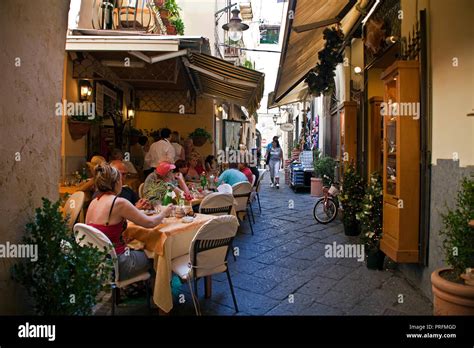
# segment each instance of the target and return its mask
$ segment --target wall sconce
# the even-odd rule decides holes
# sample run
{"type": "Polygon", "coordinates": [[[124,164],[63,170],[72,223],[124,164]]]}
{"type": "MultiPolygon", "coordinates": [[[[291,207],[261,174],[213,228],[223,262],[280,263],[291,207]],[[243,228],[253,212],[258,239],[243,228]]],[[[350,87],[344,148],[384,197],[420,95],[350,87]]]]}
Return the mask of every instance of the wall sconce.
{"type": "Polygon", "coordinates": [[[219,112],[223,112],[223,110],[224,110],[222,105],[219,105],[217,109],[219,112]]]}
{"type": "Polygon", "coordinates": [[[89,81],[87,80],[81,80],[79,81],[80,99],[81,101],[85,101],[88,100],[92,93],[92,87],[89,81]]]}
{"type": "Polygon", "coordinates": [[[128,120],[130,120],[134,119],[135,115],[135,111],[133,106],[131,105],[127,107],[127,112],[128,120]]]}
{"type": "Polygon", "coordinates": [[[355,66],[354,69],[354,73],[358,75],[360,75],[362,71],[361,67],[357,66],[355,66]]]}

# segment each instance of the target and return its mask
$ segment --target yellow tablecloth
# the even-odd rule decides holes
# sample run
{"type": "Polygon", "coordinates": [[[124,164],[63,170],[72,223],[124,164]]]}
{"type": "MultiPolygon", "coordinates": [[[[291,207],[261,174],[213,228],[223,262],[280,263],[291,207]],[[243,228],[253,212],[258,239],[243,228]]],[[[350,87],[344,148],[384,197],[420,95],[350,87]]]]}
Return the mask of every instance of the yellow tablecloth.
{"type": "Polygon", "coordinates": [[[190,223],[182,223],[181,220],[173,217],[164,219],[163,223],[151,229],[142,227],[130,222],[124,234],[125,239],[129,241],[134,239],[142,242],[143,247],[150,252],[154,253],[154,265],[156,273],[155,285],[153,295],[153,299],[156,305],[165,312],[169,312],[173,308],[173,304],[171,288],[171,279],[172,275],[171,262],[174,258],[188,254],[192,240],[201,226],[208,221],[217,217],[212,215],[196,214],[194,221],[190,223]]]}

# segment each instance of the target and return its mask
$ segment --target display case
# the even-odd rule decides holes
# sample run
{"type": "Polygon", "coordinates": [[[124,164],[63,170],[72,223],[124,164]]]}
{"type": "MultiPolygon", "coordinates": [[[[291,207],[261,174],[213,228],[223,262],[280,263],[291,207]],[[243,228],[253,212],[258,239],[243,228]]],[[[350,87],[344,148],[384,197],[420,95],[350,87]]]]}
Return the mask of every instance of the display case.
{"type": "Polygon", "coordinates": [[[420,161],[419,94],[419,70],[417,61],[397,61],[382,73],[382,79],[384,83],[384,101],[380,108],[383,120],[383,235],[381,241],[381,250],[394,261],[401,263],[415,263],[419,261],[419,203],[420,161]]]}

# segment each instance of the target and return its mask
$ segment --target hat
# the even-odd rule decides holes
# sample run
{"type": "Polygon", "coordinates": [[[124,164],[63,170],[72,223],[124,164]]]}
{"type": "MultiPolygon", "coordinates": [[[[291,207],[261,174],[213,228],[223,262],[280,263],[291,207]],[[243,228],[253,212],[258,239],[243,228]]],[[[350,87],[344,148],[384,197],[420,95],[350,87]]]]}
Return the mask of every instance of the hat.
{"type": "Polygon", "coordinates": [[[156,173],[162,177],[166,176],[170,171],[176,168],[176,166],[175,165],[168,162],[160,162],[155,169],[156,173]]]}
{"type": "Polygon", "coordinates": [[[106,162],[105,158],[102,156],[95,155],[97,156],[93,156],[90,162],[86,162],[86,163],[89,168],[92,173],[94,169],[97,165],[104,163],[105,162],[106,162]]]}

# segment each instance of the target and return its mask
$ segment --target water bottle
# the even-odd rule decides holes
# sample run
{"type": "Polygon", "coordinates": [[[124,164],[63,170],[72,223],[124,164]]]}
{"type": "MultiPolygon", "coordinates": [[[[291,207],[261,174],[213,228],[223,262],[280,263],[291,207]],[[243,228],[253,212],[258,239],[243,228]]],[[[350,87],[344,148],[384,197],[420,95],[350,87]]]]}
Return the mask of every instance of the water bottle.
{"type": "Polygon", "coordinates": [[[207,179],[204,171],[203,173],[202,171],[200,181],[203,191],[206,187],[207,185],[207,179]]]}

